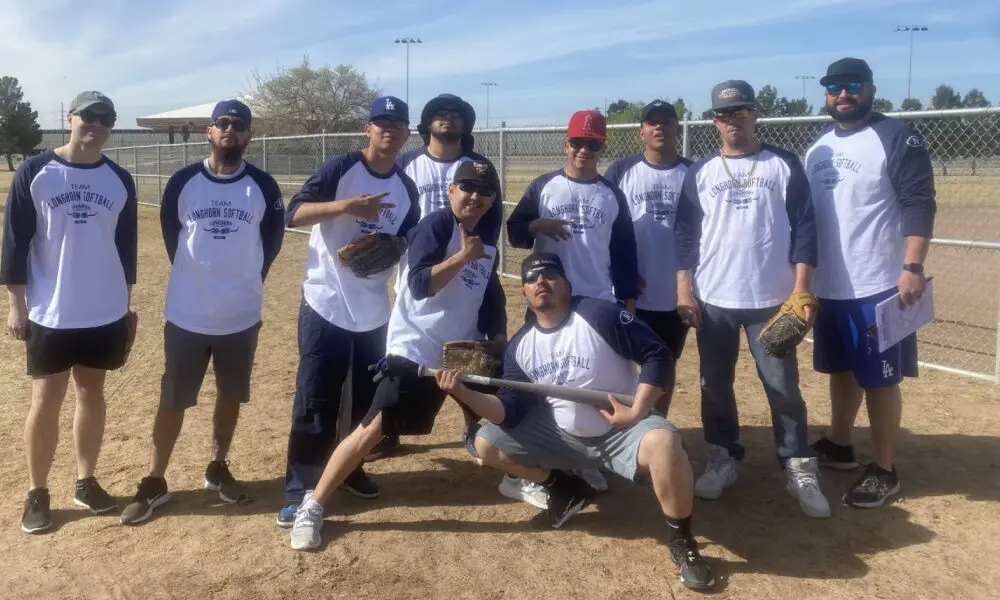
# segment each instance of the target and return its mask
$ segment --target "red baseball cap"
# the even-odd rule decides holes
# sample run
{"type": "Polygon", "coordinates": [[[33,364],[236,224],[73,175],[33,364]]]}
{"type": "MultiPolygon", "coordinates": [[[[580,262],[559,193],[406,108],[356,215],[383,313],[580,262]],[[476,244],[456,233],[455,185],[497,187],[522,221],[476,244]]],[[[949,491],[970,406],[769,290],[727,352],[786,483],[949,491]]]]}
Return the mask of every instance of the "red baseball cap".
{"type": "Polygon", "coordinates": [[[569,122],[566,134],[567,138],[582,138],[593,139],[603,141],[606,139],[606,122],[605,117],[598,111],[592,110],[576,111],[572,116],[569,122]]]}

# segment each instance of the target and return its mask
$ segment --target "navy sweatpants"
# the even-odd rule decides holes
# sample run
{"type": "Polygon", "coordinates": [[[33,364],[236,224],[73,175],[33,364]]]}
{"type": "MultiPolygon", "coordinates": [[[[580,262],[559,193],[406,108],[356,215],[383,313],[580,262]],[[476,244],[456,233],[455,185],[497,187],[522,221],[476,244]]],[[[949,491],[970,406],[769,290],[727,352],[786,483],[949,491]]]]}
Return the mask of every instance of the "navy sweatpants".
{"type": "Polygon", "coordinates": [[[387,325],[365,332],[352,332],[333,325],[318,314],[303,300],[300,307],[298,330],[299,362],[288,445],[285,484],[285,503],[301,503],[306,491],[315,487],[337,442],[337,424],[344,385],[350,374],[351,418],[350,430],[353,430],[369,410],[377,385],[372,381],[374,373],[368,371],[368,366],[374,364],[385,355],[387,325]]]}

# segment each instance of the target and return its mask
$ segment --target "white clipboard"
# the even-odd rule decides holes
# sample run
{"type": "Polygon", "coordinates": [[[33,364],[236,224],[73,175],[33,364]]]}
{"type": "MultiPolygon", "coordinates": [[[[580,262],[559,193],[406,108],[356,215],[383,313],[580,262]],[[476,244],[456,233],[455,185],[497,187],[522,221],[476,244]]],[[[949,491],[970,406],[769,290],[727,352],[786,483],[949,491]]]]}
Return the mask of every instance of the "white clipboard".
{"type": "Polygon", "coordinates": [[[878,303],[875,310],[876,323],[878,331],[879,353],[884,352],[915,332],[921,327],[934,320],[933,291],[932,277],[928,277],[923,295],[912,306],[901,308],[900,296],[898,292],[878,303]]]}

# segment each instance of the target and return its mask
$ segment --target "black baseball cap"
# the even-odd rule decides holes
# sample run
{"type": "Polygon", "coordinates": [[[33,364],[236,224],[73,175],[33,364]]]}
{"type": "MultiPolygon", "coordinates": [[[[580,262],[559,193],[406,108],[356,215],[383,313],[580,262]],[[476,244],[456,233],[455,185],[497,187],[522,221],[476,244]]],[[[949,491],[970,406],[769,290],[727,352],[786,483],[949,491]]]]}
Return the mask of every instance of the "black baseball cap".
{"type": "Polygon", "coordinates": [[[829,65],[826,75],[820,79],[820,84],[825,86],[837,80],[851,79],[865,83],[869,83],[873,82],[873,73],[866,61],[856,58],[847,57],[836,61],[829,65]]]}
{"type": "Polygon", "coordinates": [[[742,108],[751,108],[755,106],[755,92],[752,86],[748,82],[741,80],[727,80],[713,87],[711,95],[711,105],[713,111],[742,108]]]}
{"type": "Polygon", "coordinates": [[[522,261],[521,270],[521,274],[522,282],[531,277],[537,276],[538,274],[545,273],[565,278],[565,271],[561,260],[557,254],[546,252],[534,252],[522,261]]]}
{"type": "Polygon", "coordinates": [[[455,172],[453,179],[453,183],[457,184],[463,182],[473,182],[491,188],[494,192],[498,191],[497,186],[499,179],[494,167],[489,161],[475,160],[468,160],[460,163],[455,172]]]}
{"type": "Polygon", "coordinates": [[[652,116],[657,114],[669,118],[678,119],[675,107],[671,104],[662,100],[657,99],[644,106],[641,112],[640,121],[645,122],[652,116]]]}

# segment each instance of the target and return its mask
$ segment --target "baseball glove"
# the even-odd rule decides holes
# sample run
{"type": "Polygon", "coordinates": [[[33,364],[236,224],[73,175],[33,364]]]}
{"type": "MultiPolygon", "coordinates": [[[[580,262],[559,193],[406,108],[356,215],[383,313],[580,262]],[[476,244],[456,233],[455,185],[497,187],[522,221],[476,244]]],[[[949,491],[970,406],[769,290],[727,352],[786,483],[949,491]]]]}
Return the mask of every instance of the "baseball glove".
{"type": "Polygon", "coordinates": [[[365,278],[392,268],[400,259],[406,249],[406,243],[403,238],[378,232],[372,232],[337,249],[337,255],[341,262],[351,270],[357,276],[365,278]]]}
{"type": "Polygon", "coordinates": [[[484,340],[461,340],[444,343],[442,350],[442,368],[487,377],[500,377],[502,369],[502,360],[494,343],[484,340]]]}
{"type": "Polygon", "coordinates": [[[815,296],[807,292],[795,292],[782,305],[774,316],[767,321],[761,331],[758,338],[766,353],[771,356],[782,357],[802,342],[808,330],[808,324],[805,310],[805,306],[812,306],[814,311],[818,309],[818,303],[815,296]]]}

